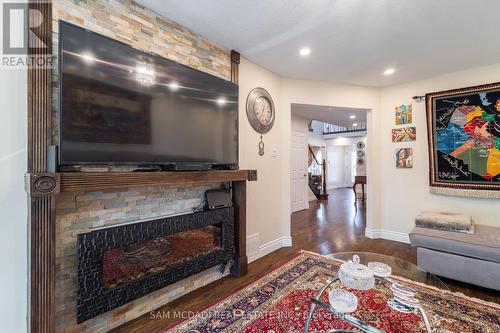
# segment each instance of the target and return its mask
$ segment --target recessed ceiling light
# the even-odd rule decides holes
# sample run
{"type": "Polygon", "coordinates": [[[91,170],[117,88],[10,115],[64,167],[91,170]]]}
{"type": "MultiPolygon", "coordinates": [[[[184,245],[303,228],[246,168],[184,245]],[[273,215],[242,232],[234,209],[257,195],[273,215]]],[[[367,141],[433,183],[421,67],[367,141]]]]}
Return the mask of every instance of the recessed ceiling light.
{"type": "Polygon", "coordinates": [[[354,119],[357,117],[354,115],[352,115],[351,114],[350,119],[354,119]]]}
{"type": "Polygon", "coordinates": [[[359,125],[357,123],[353,123],[353,127],[357,127],[359,125]]]}
{"type": "Polygon", "coordinates": [[[304,57],[310,55],[311,51],[311,49],[306,47],[303,48],[299,50],[300,54],[300,55],[304,57]]]}
{"type": "Polygon", "coordinates": [[[395,73],[395,69],[393,68],[388,68],[382,73],[387,76],[391,75],[395,73]]]}

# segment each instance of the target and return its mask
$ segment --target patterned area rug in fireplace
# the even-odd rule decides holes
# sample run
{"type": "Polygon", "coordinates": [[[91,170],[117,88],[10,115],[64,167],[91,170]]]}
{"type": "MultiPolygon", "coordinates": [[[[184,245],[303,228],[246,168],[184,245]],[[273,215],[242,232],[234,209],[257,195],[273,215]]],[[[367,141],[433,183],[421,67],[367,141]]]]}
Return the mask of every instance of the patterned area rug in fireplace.
{"type": "MultiPolygon", "coordinates": [[[[310,253],[304,252],[288,263],[218,303],[199,313],[195,316],[163,332],[166,333],[194,333],[239,332],[252,333],[256,332],[277,333],[302,332],[311,305],[310,298],[315,296],[327,279],[336,274],[341,262],[310,253]]],[[[461,294],[444,291],[397,277],[400,282],[410,285],[418,291],[421,301],[429,316],[433,327],[438,328],[435,332],[474,332],[493,333],[500,332],[500,306],[470,298],[461,294]]],[[[387,284],[377,282],[376,288],[366,291],[351,291],[358,295],[359,302],[357,311],[352,316],[362,319],[372,325],[388,332],[426,332],[419,315],[398,313],[388,307],[386,303],[389,291],[387,284]]],[[[321,309],[317,309],[309,332],[326,332],[333,329],[353,329],[350,325],[321,309]]],[[[322,300],[327,302],[327,296],[322,300]]]]}

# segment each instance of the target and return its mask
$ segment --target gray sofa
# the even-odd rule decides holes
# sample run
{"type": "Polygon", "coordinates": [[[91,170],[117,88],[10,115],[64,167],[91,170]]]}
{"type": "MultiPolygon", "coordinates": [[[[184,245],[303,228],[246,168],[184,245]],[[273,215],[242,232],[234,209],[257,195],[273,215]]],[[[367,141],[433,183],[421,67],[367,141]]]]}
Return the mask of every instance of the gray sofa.
{"type": "Polygon", "coordinates": [[[417,264],[424,270],[433,274],[493,289],[500,290],[500,228],[480,225],[475,225],[475,234],[470,234],[418,227],[414,228],[410,235],[411,246],[417,247],[417,264]]]}

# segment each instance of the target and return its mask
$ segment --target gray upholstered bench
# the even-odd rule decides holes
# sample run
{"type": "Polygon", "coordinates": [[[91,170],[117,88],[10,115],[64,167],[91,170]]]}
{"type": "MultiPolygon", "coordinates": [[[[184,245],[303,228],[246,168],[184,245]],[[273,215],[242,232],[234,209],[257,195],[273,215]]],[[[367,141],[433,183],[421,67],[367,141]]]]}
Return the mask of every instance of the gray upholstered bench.
{"type": "Polygon", "coordinates": [[[493,289],[500,290],[500,228],[488,226],[475,225],[475,233],[471,234],[417,227],[410,233],[410,239],[412,246],[417,247],[417,264],[424,270],[437,275],[477,285],[493,289]]]}

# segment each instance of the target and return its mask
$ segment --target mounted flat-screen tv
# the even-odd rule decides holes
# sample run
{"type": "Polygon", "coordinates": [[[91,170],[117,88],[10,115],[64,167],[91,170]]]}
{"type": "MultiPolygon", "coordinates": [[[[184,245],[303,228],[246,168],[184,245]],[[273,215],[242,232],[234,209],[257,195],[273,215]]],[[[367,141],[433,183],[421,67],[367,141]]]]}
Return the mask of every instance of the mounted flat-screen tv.
{"type": "Polygon", "coordinates": [[[61,21],[59,28],[60,118],[59,149],[59,164],[63,166],[84,164],[97,165],[107,164],[172,165],[177,169],[235,168],[238,162],[238,86],[231,82],[156,55],[138,50],[120,42],[74,25],[61,21]]]}

